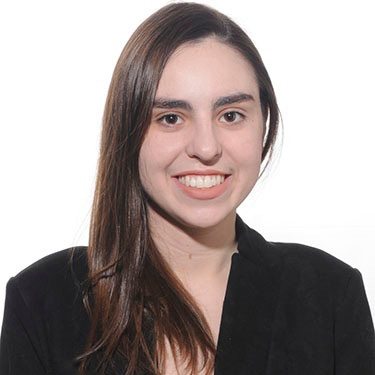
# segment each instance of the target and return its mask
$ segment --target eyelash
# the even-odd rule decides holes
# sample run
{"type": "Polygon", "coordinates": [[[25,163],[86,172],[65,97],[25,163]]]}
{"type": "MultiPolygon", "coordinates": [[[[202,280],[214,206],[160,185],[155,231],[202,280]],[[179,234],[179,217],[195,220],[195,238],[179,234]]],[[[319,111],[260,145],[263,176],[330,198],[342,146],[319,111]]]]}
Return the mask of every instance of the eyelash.
{"type": "Polygon", "coordinates": [[[221,117],[220,115],[220,119],[226,115],[230,113],[230,114],[234,114],[239,117],[239,119],[232,121],[226,122],[230,124],[233,123],[237,123],[245,118],[245,115],[240,112],[236,111],[227,111],[229,112],[225,112],[221,117]]]}
{"type": "Polygon", "coordinates": [[[173,116],[181,120],[181,116],[178,115],[173,113],[168,113],[164,115],[157,119],[157,121],[164,125],[171,127],[177,125],[178,125],[178,123],[176,124],[169,124],[164,122],[165,119],[169,116],[173,116]]]}
{"type": "MultiPolygon", "coordinates": [[[[177,122],[179,120],[181,121],[181,116],[178,115],[174,113],[168,113],[158,118],[157,121],[164,125],[171,127],[179,124],[180,122],[178,122],[174,124],[169,124],[164,122],[165,119],[170,116],[173,116],[177,118],[177,122]]],[[[239,116],[239,119],[235,119],[237,120],[226,122],[230,124],[233,123],[237,123],[245,118],[245,116],[243,113],[236,111],[229,111],[220,116],[219,120],[223,117],[228,114],[234,114],[237,116],[239,116]]]]}

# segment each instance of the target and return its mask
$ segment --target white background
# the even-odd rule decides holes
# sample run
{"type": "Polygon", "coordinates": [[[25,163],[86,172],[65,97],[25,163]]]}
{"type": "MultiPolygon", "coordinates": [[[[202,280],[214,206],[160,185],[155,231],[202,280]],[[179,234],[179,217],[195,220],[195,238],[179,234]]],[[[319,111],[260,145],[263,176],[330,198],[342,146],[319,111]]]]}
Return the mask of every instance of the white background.
{"type": "MultiPolygon", "coordinates": [[[[375,314],[374,232],[375,222],[374,182],[375,88],[374,27],[372,1],[290,1],[246,1],[204,1],[228,15],[245,29],[258,47],[275,87],[284,123],[284,141],[277,162],[238,211],[244,220],[269,240],[305,243],[322,249],[361,270],[371,308],[375,314]]],[[[90,208],[93,193],[102,113],[107,90],[115,63],[126,41],[137,25],[167,1],[87,1],[81,0],[47,1],[3,1],[0,6],[0,107],[1,219],[0,254],[0,313],[3,308],[6,281],[12,276],[44,255],[75,245],[87,245],[90,208]]]]}

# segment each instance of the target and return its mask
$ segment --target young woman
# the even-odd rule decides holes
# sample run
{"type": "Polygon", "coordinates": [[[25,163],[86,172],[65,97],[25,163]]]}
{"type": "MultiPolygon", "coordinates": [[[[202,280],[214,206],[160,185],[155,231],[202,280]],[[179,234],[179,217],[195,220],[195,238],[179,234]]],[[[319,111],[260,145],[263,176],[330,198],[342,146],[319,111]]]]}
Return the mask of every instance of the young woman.
{"type": "Polygon", "coordinates": [[[34,264],[9,281],[0,350],[0,370],[2,375],[35,374],[257,374],[304,374],[369,375],[375,373],[375,345],[373,325],[360,272],[320,250],[297,244],[270,243],[246,225],[236,213],[236,209],[251,191],[272,153],[278,126],[278,108],[271,82],[257,50],[245,33],[227,17],[206,6],[192,3],[179,3],[166,6],[147,19],[135,32],[125,47],[115,68],[105,108],[97,183],[93,205],[89,245],[55,253],[34,264]]]}

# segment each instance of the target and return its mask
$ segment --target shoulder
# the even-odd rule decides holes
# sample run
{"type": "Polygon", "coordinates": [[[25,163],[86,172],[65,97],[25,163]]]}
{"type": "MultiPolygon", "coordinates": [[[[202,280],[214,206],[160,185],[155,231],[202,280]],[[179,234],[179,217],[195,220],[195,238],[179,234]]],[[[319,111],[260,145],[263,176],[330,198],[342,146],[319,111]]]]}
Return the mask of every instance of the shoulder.
{"type": "Polygon", "coordinates": [[[351,266],[330,254],[326,251],[306,245],[297,243],[275,242],[268,241],[259,233],[248,226],[237,216],[236,225],[236,234],[238,242],[239,250],[248,259],[257,264],[267,266],[277,266],[282,265],[291,271],[299,272],[324,273],[350,273],[353,269],[351,266]]]}
{"type": "Polygon", "coordinates": [[[264,266],[263,270],[267,270],[269,275],[273,277],[279,287],[281,300],[287,305],[301,308],[306,307],[312,311],[337,311],[341,310],[351,311],[352,305],[359,304],[367,306],[367,301],[362,276],[359,270],[321,249],[303,244],[295,243],[272,242],[264,240],[264,245],[261,251],[264,266]],[[347,301],[357,301],[351,303],[347,301]]]}
{"type": "Polygon", "coordinates": [[[50,254],[35,262],[17,274],[14,278],[17,282],[23,284],[31,282],[36,282],[40,283],[58,281],[59,278],[64,277],[73,273],[79,278],[85,277],[85,273],[87,273],[87,247],[83,246],[79,246],[77,247],[73,247],[50,254]]]}
{"type": "Polygon", "coordinates": [[[17,295],[28,305],[40,304],[43,300],[43,304],[48,303],[58,298],[63,299],[71,298],[79,292],[82,282],[87,278],[87,247],[81,246],[70,248],[53,253],[37,261],[26,268],[10,279],[7,286],[7,296],[17,295]]]}
{"type": "Polygon", "coordinates": [[[291,270],[294,269],[303,272],[309,272],[323,274],[331,274],[352,273],[353,267],[324,250],[306,245],[297,243],[267,242],[266,251],[279,253],[283,261],[285,267],[291,270]]]}
{"type": "Polygon", "coordinates": [[[268,242],[263,251],[279,255],[280,259],[280,271],[282,288],[290,298],[294,297],[300,301],[306,301],[310,306],[313,300],[317,307],[322,300],[327,306],[335,306],[335,308],[341,305],[349,293],[353,294],[364,293],[364,287],[361,273],[353,267],[327,252],[317,248],[301,244],[294,243],[268,242]]]}
{"type": "Polygon", "coordinates": [[[303,244],[278,242],[267,241],[263,236],[253,229],[249,228],[246,224],[238,220],[239,250],[251,263],[277,280],[279,284],[291,290],[297,290],[302,293],[313,290],[340,295],[346,290],[351,280],[359,284],[361,283],[361,275],[359,271],[343,261],[332,255],[327,251],[303,244]]]}
{"type": "Polygon", "coordinates": [[[5,305],[0,347],[5,349],[0,354],[1,368],[14,368],[15,373],[28,373],[27,368],[33,373],[50,373],[49,369],[54,373],[55,367],[63,373],[73,373],[73,359],[83,352],[89,327],[89,322],[82,298],[82,282],[87,278],[87,247],[77,247],[63,250],[44,257],[31,265],[10,279],[7,285],[5,305]]]}

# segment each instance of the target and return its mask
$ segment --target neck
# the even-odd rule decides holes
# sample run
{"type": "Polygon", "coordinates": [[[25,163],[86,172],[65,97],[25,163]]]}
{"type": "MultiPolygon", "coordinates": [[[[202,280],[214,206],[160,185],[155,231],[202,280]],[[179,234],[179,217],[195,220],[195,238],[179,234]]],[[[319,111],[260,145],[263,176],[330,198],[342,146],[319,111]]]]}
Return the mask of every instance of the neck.
{"type": "Polygon", "coordinates": [[[163,218],[150,208],[149,211],[149,223],[152,237],[159,251],[177,276],[185,286],[190,287],[199,286],[204,281],[206,286],[209,282],[213,282],[227,275],[232,254],[237,252],[237,246],[235,238],[235,223],[236,213],[234,212],[229,215],[221,222],[214,226],[206,228],[194,228],[183,226],[182,224],[163,218]]]}

